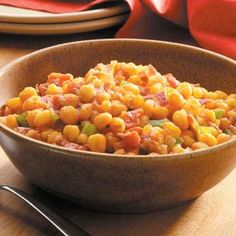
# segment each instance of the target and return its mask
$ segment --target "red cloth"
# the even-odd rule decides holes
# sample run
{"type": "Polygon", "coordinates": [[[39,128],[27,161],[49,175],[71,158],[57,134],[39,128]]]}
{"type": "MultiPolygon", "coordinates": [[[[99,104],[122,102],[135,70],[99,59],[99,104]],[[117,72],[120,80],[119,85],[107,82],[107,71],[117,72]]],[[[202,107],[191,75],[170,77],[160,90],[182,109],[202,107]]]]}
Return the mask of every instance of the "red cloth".
{"type": "Polygon", "coordinates": [[[18,0],[11,0],[13,1],[5,0],[0,0],[0,4],[8,5],[17,7],[21,8],[30,9],[49,12],[56,13],[62,13],[75,12],[85,10],[94,5],[107,1],[108,0],[68,0],[18,0]]]}
{"type": "MultiPolygon", "coordinates": [[[[158,22],[160,19],[157,15],[161,16],[168,20],[184,27],[188,28],[195,40],[203,47],[230,57],[236,60],[236,0],[169,0],[126,0],[130,6],[131,10],[131,14],[128,20],[116,35],[118,37],[129,37],[142,38],[161,39],[161,37],[158,33],[158,22]]],[[[4,0],[0,0],[0,4],[10,5],[25,8],[35,9],[57,13],[73,12],[87,9],[92,6],[108,0],[72,0],[74,1],[52,0],[48,1],[44,0],[18,0],[14,1],[4,0]]]]}

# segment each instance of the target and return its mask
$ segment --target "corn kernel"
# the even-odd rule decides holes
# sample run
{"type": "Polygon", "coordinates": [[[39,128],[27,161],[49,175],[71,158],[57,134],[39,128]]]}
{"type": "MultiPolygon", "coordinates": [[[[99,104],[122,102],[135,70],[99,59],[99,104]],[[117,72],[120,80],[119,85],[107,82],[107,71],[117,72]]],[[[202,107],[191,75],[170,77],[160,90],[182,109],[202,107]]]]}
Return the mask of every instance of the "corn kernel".
{"type": "Polygon", "coordinates": [[[216,95],[217,93],[217,98],[220,99],[226,99],[228,95],[224,92],[219,90],[215,91],[216,95]]]}
{"type": "Polygon", "coordinates": [[[19,97],[14,97],[16,98],[12,98],[7,101],[6,106],[12,110],[12,111],[16,112],[16,113],[21,111],[22,105],[22,103],[19,97]]]}
{"type": "Polygon", "coordinates": [[[188,129],[189,127],[189,123],[187,115],[187,112],[183,109],[181,110],[179,110],[174,113],[172,118],[174,123],[180,128],[183,129],[188,129]]]}
{"type": "Polygon", "coordinates": [[[165,122],[164,127],[164,129],[168,131],[173,137],[177,138],[181,136],[181,132],[180,128],[173,123],[171,122],[165,122]]]}
{"type": "Polygon", "coordinates": [[[68,141],[71,142],[76,142],[77,139],[80,133],[80,130],[78,126],[76,125],[66,125],[63,130],[63,134],[68,141]]]}
{"type": "Polygon", "coordinates": [[[125,124],[124,120],[118,117],[114,117],[114,119],[113,117],[110,123],[110,128],[112,132],[117,133],[121,133],[125,131],[125,124]]]}
{"type": "Polygon", "coordinates": [[[213,146],[217,144],[217,141],[216,137],[211,134],[207,133],[203,134],[200,134],[199,137],[199,141],[205,143],[209,146],[213,146]]]}
{"type": "Polygon", "coordinates": [[[88,146],[90,150],[90,151],[99,152],[105,152],[106,150],[106,139],[104,135],[100,134],[92,134],[94,135],[90,135],[87,141],[88,142],[88,146]]]}
{"type": "Polygon", "coordinates": [[[185,82],[180,83],[177,87],[177,91],[178,90],[180,94],[182,94],[184,98],[188,99],[192,94],[192,87],[189,83],[185,82]]]}
{"type": "Polygon", "coordinates": [[[81,102],[86,103],[91,102],[95,95],[95,89],[93,85],[89,84],[87,85],[82,85],[80,88],[79,94],[79,98],[81,102]]]}
{"type": "Polygon", "coordinates": [[[192,151],[193,150],[202,149],[208,148],[208,145],[206,143],[202,142],[197,142],[195,143],[191,146],[192,151]]]}
{"type": "Polygon", "coordinates": [[[90,116],[91,117],[93,110],[93,105],[90,103],[85,103],[87,104],[82,104],[79,111],[79,119],[80,121],[89,120],[90,116]]]}
{"type": "Polygon", "coordinates": [[[231,136],[223,133],[219,133],[221,134],[218,134],[217,139],[217,144],[223,143],[231,139],[231,136]]]}
{"type": "Polygon", "coordinates": [[[97,115],[94,119],[94,121],[93,121],[95,126],[99,129],[102,129],[111,123],[112,119],[112,115],[110,113],[106,112],[105,113],[101,113],[97,115]]]}
{"type": "Polygon", "coordinates": [[[86,134],[82,133],[80,133],[76,140],[77,143],[83,145],[87,143],[88,136],[86,134]]]}
{"type": "Polygon", "coordinates": [[[19,93],[19,97],[22,103],[28,99],[28,98],[33,96],[37,96],[37,93],[35,88],[31,87],[27,87],[25,88],[19,93]]]}
{"type": "Polygon", "coordinates": [[[56,144],[63,140],[63,136],[61,132],[57,131],[51,131],[50,133],[49,131],[47,138],[47,142],[51,144],[56,144]]]}
{"type": "Polygon", "coordinates": [[[39,96],[33,96],[29,98],[23,103],[22,108],[23,111],[27,111],[36,109],[41,108],[45,109],[49,106],[44,102],[43,102],[39,96]]]}
{"type": "Polygon", "coordinates": [[[66,106],[62,107],[59,113],[61,120],[66,124],[76,124],[78,122],[79,118],[79,111],[72,106],[66,106]]]}
{"type": "Polygon", "coordinates": [[[169,113],[169,111],[167,107],[161,106],[157,106],[153,108],[153,112],[151,117],[154,119],[163,119],[167,117],[169,113]]]}
{"type": "Polygon", "coordinates": [[[182,108],[184,105],[186,101],[182,95],[176,91],[175,91],[171,93],[170,93],[168,97],[169,103],[177,108],[182,108]]]}
{"type": "Polygon", "coordinates": [[[115,100],[111,101],[111,111],[110,111],[113,117],[114,116],[119,116],[123,111],[127,111],[128,110],[127,106],[118,100],[115,100]]]}
{"type": "Polygon", "coordinates": [[[193,96],[198,99],[201,99],[203,96],[203,92],[201,88],[199,87],[193,87],[192,90],[193,96]]]}
{"type": "Polygon", "coordinates": [[[106,100],[102,102],[100,108],[102,112],[109,112],[111,108],[111,102],[106,100]]]}
{"type": "Polygon", "coordinates": [[[204,98],[207,98],[216,100],[217,98],[217,94],[213,92],[208,92],[204,94],[204,98]]]}
{"type": "Polygon", "coordinates": [[[57,86],[53,83],[52,83],[48,86],[47,91],[46,93],[49,94],[53,94],[51,95],[56,94],[62,94],[62,88],[57,86]]]}
{"type": "Polygon", "coordinates": [[[52,115],[51,111],[47,110],[43,110],[45,111],[41,111],[37,113],[34,119],[34,123],[36,127],[50,126],[52,123],[52,115]]]}
{"type": "Polygon", "coordinates": [[[13,129],[14,127],[15,129],[18,125],[16,117],[13,115],[9,115],[7,116],[5,121],[7,126],[13,129]]]}

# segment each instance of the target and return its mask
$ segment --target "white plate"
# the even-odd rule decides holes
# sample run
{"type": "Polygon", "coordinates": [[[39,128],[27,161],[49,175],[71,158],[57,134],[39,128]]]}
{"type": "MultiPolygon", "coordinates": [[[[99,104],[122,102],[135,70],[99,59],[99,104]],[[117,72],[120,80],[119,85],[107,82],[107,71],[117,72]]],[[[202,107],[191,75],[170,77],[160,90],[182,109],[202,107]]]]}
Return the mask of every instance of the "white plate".
{"type": "Polygon", "coordinates": [[[98,9],[70,13],[56,14],[46,12],[30,10],[28,9],[24,9],[8,6],[0,5],[0,22],[17,23],[59,23],[74,22],[90,20],[98,19],[112,16],[127,12],[130,10],[126,3],[122,2],[120,5],[114,6],[98,9]]]}
{"type": "Polygon", "coordinates": [[[27,24],[5,23],[0,23],[0,32],[7,33],[21,34],[34,35],[45,35],[66,34],[84,32],[95,31],[93,30],[98,30],[114,26],[120,24],[124,23],[127,19],[130,13],[126,14],[128,13],[120,15],[106,18],[102,19],[88,21],[78,22],[69,23],[55,24],[27,24]]]}

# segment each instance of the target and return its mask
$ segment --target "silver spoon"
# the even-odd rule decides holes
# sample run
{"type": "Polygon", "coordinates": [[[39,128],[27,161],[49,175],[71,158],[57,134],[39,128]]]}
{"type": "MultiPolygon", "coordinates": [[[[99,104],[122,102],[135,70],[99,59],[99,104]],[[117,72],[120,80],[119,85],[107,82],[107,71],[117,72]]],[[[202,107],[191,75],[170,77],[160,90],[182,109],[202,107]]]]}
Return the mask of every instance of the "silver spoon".
{"type": "Polygon", "coordinates": [[[58,230],[65,236],[89,236],[89,234],[71,222],[63,218],[52,211],[39,202],[34,199],[29,195],[18,189],[10,186],[4,185],[0,185],[0,190],[4,190],[11,193],[19,198],[25,202],[37,211],[58,230]]]}

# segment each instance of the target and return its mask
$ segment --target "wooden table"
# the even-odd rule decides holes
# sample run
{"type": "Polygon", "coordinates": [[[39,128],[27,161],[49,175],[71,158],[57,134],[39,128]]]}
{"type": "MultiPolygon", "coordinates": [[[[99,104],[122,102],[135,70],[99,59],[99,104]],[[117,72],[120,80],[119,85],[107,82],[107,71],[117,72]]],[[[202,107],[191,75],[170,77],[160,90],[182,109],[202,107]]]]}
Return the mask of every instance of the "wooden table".
{"type": "MultiPolygon", "coordinates": [[[[192,235],[227,236],[236,235],[236,170],[234,171],[220,183],[197,199],[182,206],[177,208],[164,211],[147,214],[127,215],[120,215],[100,213],[81,209],[69,202],[57,198],[45,192],[29,183],[16,169],[7,158],[0,147],[0,183],[8,184],[19,188],[29,193],[44,204],[58,213],[68,218],[76,224],[80,226],[92,235],[101,236],[111,236],[116,235],[123,236],[144,236],[169,235],[194,236],[192,235]]],[[[11,235],[59,235],[59,233],[37,213],[25,204],[8,193],[4,192],[0,192],[0,235],[6,236],[11,235]]],[[[21,56],[41,48],[59,43],[84,39],[112,37],[118,28],[114,28],[107,30],[84,34],[78,34],[67,36],[54,36],[40,37],[4,35],[0,33],[0,67],[21,56]]],[[[191,44],[196,44],[186,31],[168,23],[160,21],[158,29],[160,33],[158,39],[181,42],[191,44]]]]}

